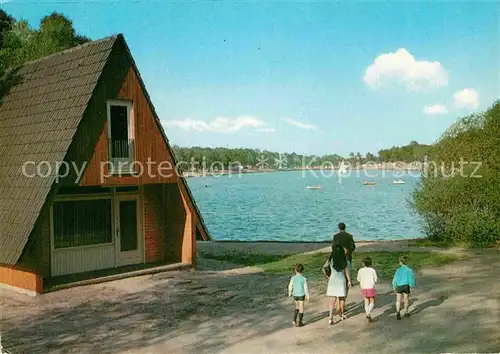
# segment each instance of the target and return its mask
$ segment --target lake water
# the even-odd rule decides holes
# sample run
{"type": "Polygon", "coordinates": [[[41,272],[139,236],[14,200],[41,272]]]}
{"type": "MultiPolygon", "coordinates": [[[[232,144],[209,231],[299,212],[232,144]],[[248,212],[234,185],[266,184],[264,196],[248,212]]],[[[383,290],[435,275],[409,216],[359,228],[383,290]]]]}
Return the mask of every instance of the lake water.
{"type": "Polygon", "coordinates": [[[418,181],[418,177],[407,175],[394,177],[391,172],[370,171],[370,179],[365,177],[361,171],[358,177],[355,170],[348,176],[341,179],[337,176],[322,176],[320,172],[314,174],[310,171],[294,171],[211,177],[189,178],[188,182],[211,235],[216,240],[236,240],[253,241],[264,240],[287,241],[321,241],[330,240],[338,222],[346,223],[348,231],[352,233],[357,240],[389,240],[420,237],[422,233],[418,217],[408,204],[409,195],[418,181]],[[364,180],[376,181],[376,186],[362,186],[364,180]],[[321,185],[323,190],[310,190],[305,188],[312,185],[321,185]],[[405,184],[393,185],[392,180],[403,179],[405,184]]]}

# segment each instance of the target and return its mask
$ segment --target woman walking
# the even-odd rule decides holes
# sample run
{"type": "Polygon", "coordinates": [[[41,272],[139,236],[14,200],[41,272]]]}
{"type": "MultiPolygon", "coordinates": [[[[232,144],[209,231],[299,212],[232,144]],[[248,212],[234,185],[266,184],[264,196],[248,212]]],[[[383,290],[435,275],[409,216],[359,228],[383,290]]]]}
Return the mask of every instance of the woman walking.
{"type": "Polygon", "coordinates": [[[328,283],[326,295],[329,299],[329,324],[333,324],[333,313],[338,299],[338,310],[341,321],[347,319],[344,313],[345,307],[345,299],[347,294],[347,290],[351,287],[351,279],[344,248],[339,245],[334,245],[332,252],[323,267],[323,272],[328,279],[328,283]]]}

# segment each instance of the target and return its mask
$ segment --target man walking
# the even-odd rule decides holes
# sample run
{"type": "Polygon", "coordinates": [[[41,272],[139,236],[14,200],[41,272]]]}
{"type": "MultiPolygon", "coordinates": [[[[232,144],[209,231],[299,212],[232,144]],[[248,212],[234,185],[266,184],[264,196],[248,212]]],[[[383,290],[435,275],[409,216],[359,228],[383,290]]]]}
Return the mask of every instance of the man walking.
{"type": "Polygon", "coordinates": [[[352,280],[352,255],[355,249],[355,243],[352,234],[345,232],[346,226],[342,221],[338,226],[339,232],[334,235],[332,245],[332,251],[335,244],[341,245],[346,251],[346,258],[350,275],[352,280]]]}

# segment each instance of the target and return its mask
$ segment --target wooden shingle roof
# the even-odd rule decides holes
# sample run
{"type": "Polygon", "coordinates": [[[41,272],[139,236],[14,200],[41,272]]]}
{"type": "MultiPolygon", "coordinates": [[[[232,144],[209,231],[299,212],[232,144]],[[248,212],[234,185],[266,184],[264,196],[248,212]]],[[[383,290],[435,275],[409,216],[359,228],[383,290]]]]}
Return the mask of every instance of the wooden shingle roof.
{"type": "Polygon", "coordinates": [[[17,69],[10,69],[7,74],[12,86],[6,89],[2,87],[2,91],[7,91],[0,98],[0,264],[15,264],[20,256],[47,197],[56,178],[55,163],[64,159],[80,122],[115,42],[119,36],[115,36],[95,41],[27,63],[17,69]],[[43,168],[37,171],[34,167],[41,163],[43,168]]]}

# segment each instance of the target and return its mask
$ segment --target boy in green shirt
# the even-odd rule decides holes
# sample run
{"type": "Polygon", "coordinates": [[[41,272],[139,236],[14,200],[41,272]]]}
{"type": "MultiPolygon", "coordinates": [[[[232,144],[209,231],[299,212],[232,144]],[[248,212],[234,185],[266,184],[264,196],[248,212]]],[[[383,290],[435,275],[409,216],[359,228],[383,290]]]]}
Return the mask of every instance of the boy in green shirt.
{"type": "Polygon", "coordinates": [[[401,256],[400,259],[400,267],[396,271],[392,282],[393,288],[396,294],[396,314],[397,320],[401,320],[400,310],[401,304],[401,298],[403,298],[404,306],[404,316],[409,318],[410,314],[408,310],[410,290],[411,288],[415,287],[415,280],[413,270],[407,266],[409,260],[407,256],[401,256]]]}

